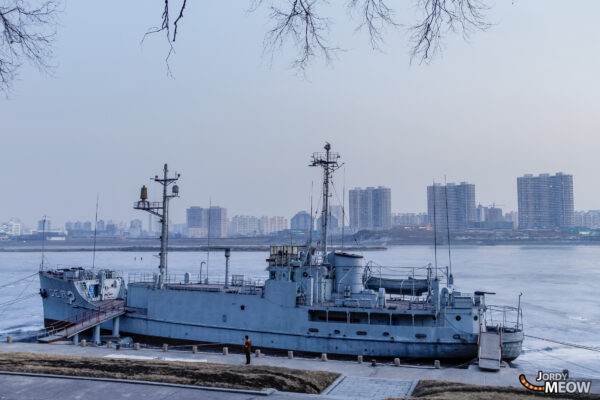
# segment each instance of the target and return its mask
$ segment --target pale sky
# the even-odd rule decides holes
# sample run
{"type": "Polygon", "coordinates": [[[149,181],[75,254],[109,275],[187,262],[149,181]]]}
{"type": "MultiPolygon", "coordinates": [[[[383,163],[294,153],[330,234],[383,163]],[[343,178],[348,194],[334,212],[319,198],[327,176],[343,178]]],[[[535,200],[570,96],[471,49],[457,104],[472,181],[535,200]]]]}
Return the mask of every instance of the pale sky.
{"type": "MultiPolygon", "coordinates": [[[[227,2],[215,0],[189,3],[170,65],[175,78],[167,78],[164,60],[167,50],[163,37],[150,37],[142,47],[139,43],[146,29],[160,22],[161,1],[66,1],[56,44],[54,76],[43,75],[33,68],[24,68],[8,99],[0,98],[0,135],[3,150],[1,222],[15,216],[31,226],[43,213],[50,216],[55,227],[69,220],[93,220],[96,194],[100,193],[100,218],[118,220],[147,219],[146,214],[130,208],[139,195],[139,187],[161,171],[164,161],[181,174],[181,198],[172,203],[171,214],[174,222],[184,222],[186,207],[212,204],[227,207],[229,215],[282,215],[289,218],[297,211],[309,208],[311,181],[319,196],[321,171],[307,166],[311,155],[329,141],[345,163],[346,188],[384,185],[392,188],[392,212],[421,212],[426,210],[426,187],[433,179],[475,183],[477,203],[497,203],[506,211],[517,209],[516,176],[560,171],[574,175],[575,209],[600,209],[599,171],[600,83],[600,26],[597,22],[599,1],[503,1],[491,6],[489,31],[474,34],[467,43],[459,36],[447,36],[443,53],[427,65],[410,64],[406,31],[388,31],[383,53],[371,50],[365,33],[357,33],[343,8],[333,12],[332,44],[346,49],[328,66],[319,60],[308,69],[306,79],[287,68],[291,54],[285,50],[272,61],[262,55],[262,41],[268,22],[263,12],[249,14],[247,1],[227,2]]],[[[337,173],[336,187],[341,197],[343,171],[337,173]]],[[[400,16],[400,22],[414,22],[414,13],[400,16]]],[[[150,183],[150,196],[158,195],[159,186],[150,183]]]]}

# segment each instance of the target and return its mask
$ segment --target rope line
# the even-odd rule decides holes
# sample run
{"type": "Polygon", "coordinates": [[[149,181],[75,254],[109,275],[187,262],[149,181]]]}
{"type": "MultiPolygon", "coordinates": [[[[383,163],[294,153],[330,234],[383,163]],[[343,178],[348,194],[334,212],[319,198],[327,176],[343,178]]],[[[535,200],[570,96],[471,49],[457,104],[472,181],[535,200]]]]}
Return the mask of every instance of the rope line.
{"type": "Polygon", "coordinates": [[[582,345],[571,343],[555,340],[536,336],[530,335],[525,334],[524,336],[541,340],[554,343],[572,347],[577,348],[598,352],[600,352],[600,348],[596,347],[582,345]]]}
{"type": "Polygon", "coordinates": [[[32,274],[17,280],[9,283],[3,284],[5,285],[0,285],[0,289],[20,282],[30,278],[38,274],[38,272],[36,272],[32,274]]]}

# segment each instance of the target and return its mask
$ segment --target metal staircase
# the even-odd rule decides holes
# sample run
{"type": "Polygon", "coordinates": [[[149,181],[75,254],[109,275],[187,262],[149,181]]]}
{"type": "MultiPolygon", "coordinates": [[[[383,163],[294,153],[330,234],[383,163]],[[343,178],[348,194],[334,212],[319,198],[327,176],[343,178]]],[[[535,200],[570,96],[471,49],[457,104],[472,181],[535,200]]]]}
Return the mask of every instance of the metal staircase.
{"type": "Polygon", "coordinates": [[[81,332],[94,327],[102,323],[125,314],[125,300],[111,300],[104,303],[95,309],[90,309],[74,315],[63,321],[60,321],[48,327],[43,335],[36,340],[42,343],[51,343],[71,337],[81,332]]]}

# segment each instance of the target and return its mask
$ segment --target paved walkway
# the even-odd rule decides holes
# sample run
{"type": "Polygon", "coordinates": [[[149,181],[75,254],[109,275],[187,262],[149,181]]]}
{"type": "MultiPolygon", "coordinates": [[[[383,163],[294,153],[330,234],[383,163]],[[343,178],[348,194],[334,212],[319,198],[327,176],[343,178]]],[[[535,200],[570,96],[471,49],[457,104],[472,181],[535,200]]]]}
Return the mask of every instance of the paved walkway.
{"type": "Polygon", "coordinates": [[[377,399],[386,399],[392,397],[408,397],[416,385],[417,381],[406,381],[387,379],[348,376],[344,376],[340,381],[331,385],[331,387],[324,391],[325,395],[340,397],[350,400],[377,399]]]}
{"type": "MultiPolygon", "coordinates": [[[[474,365],[464,368],[446,368],[436,369],[431,365],[406,365],[396,366],[391,363],[378,363],[374,368],[369,361],[361,364],[355,361],[340,361],[332,360],[325,362],[315,358],[293,358],[263,355],[259,357],[252,357],[252,364],[274,366],[310,370],[325,370],[339,373],[344,376],[337,381],[320,396],[283,393],[277,392],[277,398],[333,398],[352,399],[356,398],[377,400],[393,396],[399,397],[409,394],[418,380],[442,380],[482,385],[521,387],[518,377],[523,371],[514,368],[504,367],[498,372],[484,372],[474,365]]],[[[28,343],[16,342],[11,344],[0,343],[0,351],[40,353],[83,356],[155,359],[161,359],[192,362],[206,362],[237,365],[244,365],[245,357],[241,354],[231,354],[227,356],[213,352],[200,352],[194,355],[189,348],[164,352],[157,348],[136,350],[89,346],[87,347],[75,346],[68,342],[59,342],[52,344],[28,343]]],[[[90,393],[106,384],[112,388],[116,385],[126,385],[121,398],[134,398],[142,395],[148,388],[131,388],[136,385],[121,383],[101,383],[86,383],[85,387],[90,387],[90,393]]],[[[17,396],[3,398],[20,398],[15,394],[27,389],[17,386],[19,382],[26,381],[30,378],[17,379],[12,377],[0,376],[0,393],[17,396]]],[[[72,380],[57,379],[48,387],[56,393],[73,391],[76,386],[78,392],[81,380],[75,386],[72,380]]],[[[181,393],[172,388],[159,390],[155,387],[144,396],[144,400],[162,399],[170,393],[177,393],[177,399],[181,393]]],[[[202,398],[229,398],[234,399],[257,398],[248,395],[230,394],[215,397],[214,391],[202,398]]],[[[536,371],[527,371],[526,374],[530,381],[534,380],[536,371]]],[[[197,389],[181,389],[182,396],[187,396],[187,390],[195,391],[197,397],[197,389]]],[[[44,398],[59,398],[53,394],[44,398]]],[[[62,395],[64,399],[75,398],[62,395]]],[[[595,383],[594,392],[599,390],[595,383]]],[[[43,378],[31,378],[32,381],[43,378]]],[[[76,397],[84,399],[88,396],[76,397]]]]}

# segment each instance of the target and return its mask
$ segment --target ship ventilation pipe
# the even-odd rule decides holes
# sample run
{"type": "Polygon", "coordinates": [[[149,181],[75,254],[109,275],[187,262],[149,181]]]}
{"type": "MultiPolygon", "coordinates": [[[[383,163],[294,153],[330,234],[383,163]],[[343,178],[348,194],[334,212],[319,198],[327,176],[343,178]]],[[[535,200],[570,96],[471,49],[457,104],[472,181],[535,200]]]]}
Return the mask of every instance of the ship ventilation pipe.
{"type": "Polygon", "coordinates": [[[226,248],[225,251],[226,264],[225,265],[225,282],[224,287],[227,288],[228,286],[229,267],[230,253],[230,248],[226,248]]]}

